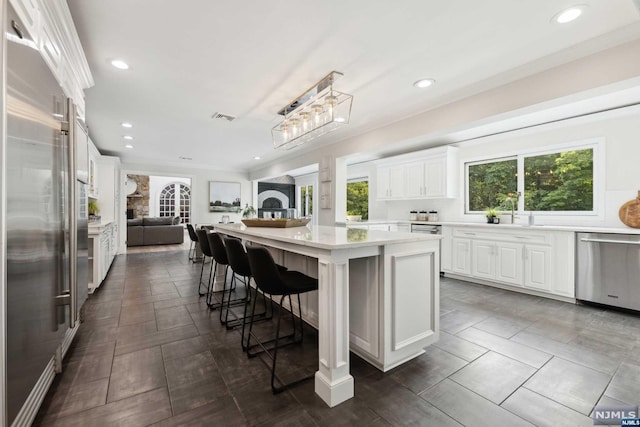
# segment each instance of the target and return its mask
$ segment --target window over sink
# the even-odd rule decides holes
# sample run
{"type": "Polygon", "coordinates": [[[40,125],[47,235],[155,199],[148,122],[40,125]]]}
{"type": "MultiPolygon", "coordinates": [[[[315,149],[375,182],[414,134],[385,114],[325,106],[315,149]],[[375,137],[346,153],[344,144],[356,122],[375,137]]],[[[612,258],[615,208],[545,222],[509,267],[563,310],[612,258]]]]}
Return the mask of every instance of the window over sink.
{"type": "Polygon", "coordinates": [[[547,214],[558,214],[591,215],[596,214],[596,200],[598,157],[601,141],[592,141],[589,143],[557,146],[545,150],[528,152],[506,157],[481,160],[465,163],[466,202],[465,213],[484,213],[487,208],[494,208],[508,212],[512,200],[517,211],[547,214]]]}

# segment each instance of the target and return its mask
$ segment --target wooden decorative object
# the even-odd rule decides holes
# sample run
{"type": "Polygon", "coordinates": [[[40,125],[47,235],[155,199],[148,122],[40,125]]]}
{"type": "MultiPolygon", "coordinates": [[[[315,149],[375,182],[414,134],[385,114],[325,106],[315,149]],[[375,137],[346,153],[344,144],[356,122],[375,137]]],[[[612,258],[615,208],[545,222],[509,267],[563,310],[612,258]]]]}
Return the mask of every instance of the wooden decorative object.
{"type": "Polygon", "coordinates": [[[619,213],[619,217],[622,222],[626,225],[630,227],[636,228],[640,228],[640,191],[639,189],[637,198],[633,200],[627,202],[620,208],[619,213]]]}
{"type": "Polygon", "coordinates": [[[309,218],[293,219],[262,219],[256,218],[254,219],[243,219],[241,220],[244,225],[248,227],[259,227],[280,228],[284,228],[297,227],[304,226],[308,224],[310,220],[309,218]]]}

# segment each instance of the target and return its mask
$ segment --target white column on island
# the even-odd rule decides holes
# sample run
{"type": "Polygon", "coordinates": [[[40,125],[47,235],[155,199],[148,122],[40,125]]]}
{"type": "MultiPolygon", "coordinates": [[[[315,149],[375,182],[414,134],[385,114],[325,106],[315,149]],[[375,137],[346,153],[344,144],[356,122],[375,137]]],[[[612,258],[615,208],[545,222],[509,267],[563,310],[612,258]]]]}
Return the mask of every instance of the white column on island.
{"type": "Polygon", "coordinates": [[[353,378],[350,374],[349,361],[349,257],[345,250],[340,251],[332,251],[329,257],[322,256],[318,258],[319,304],[319,369],[315,375],[315,391],[331,408],[354,396],[354,383],[353,378]]]}

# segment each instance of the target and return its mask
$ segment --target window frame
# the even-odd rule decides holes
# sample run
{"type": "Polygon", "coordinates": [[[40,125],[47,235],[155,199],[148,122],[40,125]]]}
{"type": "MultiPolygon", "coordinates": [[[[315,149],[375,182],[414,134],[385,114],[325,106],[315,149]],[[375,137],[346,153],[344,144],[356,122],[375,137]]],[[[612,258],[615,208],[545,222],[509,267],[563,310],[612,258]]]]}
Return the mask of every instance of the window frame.
{"type": "Polygon", "coordinates": [[[463,161],[464,169],[464,175],[463,179],[465,195],[464,210],[464,215],[484,215],[484,211],[469,211],[469,166],[517,159],[517,189],[518,199],[515,213],[520,215],[532,213],[537,216],[554,217],[582,216],[587,217],[602,217],[604,210],[604,162],[605,142],[604,138],[591,138],[588,139],[564,143],[533,149],[523,150],[516,153],[509,153],[499,157],[491,156],[463,161]],[[525,185],[524,162],[526,158],[571,151],[585,150],[587,149],[593,150],[593,209],[589,211],[529,211],[524,208],[524,195],[525,185]]]}

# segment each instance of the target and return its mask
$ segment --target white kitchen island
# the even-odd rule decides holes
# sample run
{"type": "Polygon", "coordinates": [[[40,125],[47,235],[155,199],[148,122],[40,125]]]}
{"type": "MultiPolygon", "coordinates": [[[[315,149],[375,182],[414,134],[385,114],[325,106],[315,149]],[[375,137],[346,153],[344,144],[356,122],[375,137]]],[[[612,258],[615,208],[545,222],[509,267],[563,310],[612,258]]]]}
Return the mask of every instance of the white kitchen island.
{"type": "Polygon", "coordinates": [[[303,304],[303,316],[307,322],[317,327],[319,332],[319,368],[315,376],[315,391],[331,408],[354,396],[354,384],[349,367],[349,349],[383,371],[387,371],[423,353],[425,347],[439,339],[439,236],[435,235],[363,230],[324,226],[285,228],[246,227],[241,224],[220,224],[215,226],[215,231],[268,247],[278,262],[319,279],[319,291],[305,298],[303,304]]]}

